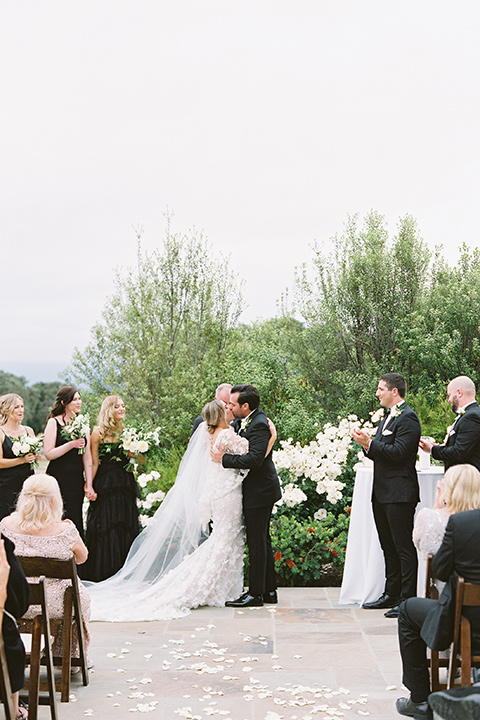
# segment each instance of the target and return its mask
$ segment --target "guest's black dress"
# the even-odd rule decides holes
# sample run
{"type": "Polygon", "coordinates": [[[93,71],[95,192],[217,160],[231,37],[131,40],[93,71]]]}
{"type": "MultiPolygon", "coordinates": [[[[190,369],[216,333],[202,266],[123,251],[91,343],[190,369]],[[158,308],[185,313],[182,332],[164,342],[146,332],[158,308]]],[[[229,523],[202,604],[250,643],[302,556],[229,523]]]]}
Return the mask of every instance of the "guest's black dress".
{"type": "MultiPolygon", "coordinates": [[[[21,464],[4,468],[0,468],[0,519],[10,514],[15,510],[16,500],[22,488],[24,480],[34,473],[29,463],[23,463],[21,464]]],[[[5,434],[2,445],[3,459],[12,459],[16,458],[12,450],[12,440],[5,434]]]]}
{"type": "MultiPolygon", "coordinates": [[[[73,448],[63,455],[49,462],[46,472],[57,479],[60,489],[64,505],[64,517],[73,521],[77,528],[83,540],[84,536],[82,509],[84,496],[84,476],[83,455],[80,455],[77,448],[73,448]]],[[[55,446],[56,448],[70,441],[64,437],[61,432],[62,426],[55,417],[57,429],[55,446]]]]}
{"type": "Polygon", "coordinates": [[[141,496],[133,474],[126,469],[129,462],[119,442],[112,443],[104,442],[99,445],[100,463],[92,485],[98,497],[95,501],[90,502],[87,516],[86,543],[90,555],[83,568],[82,577],[94,581],[100,581],[111,577],[123,566],[132,542],[140,532],[137,503],[137,498],[141,496]]]}

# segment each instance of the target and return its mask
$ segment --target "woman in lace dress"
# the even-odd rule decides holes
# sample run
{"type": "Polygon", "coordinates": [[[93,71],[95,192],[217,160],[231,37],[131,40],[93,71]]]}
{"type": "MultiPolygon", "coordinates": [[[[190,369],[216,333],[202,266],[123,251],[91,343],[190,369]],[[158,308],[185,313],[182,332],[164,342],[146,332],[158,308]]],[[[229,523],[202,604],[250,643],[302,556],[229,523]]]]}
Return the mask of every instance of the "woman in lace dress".
{"type": "Polygon", "coordinates": [[[176,481],[154,517],[152,522],[134,543],[123,569],[111,579],[90,588],[92,600],[92,619],[97,620],[128,621],[173,619],[184,616],[192,609],[205,605],[223,607],[226,600],[236,598],[243,590],[244,533],[242,509],[242,481],[248,471],[226,469],[210,460],[210,449],[212,445],[234,454],[247,454],[249,441],[237,435],[229,425],[224,404],[215,399],[202,410],[205,421],[198,428],[192,437],[179,469],[176,481]],[[213,522],[213,529],[209,537],[204,536],[210,518],[213,522]]]}
{"type": "MultiPolygon", "coordinates": [[[[44,474],[37,474],[30,477],[25,481],[17,503],[16,511],[0,521],[0,532],[14,543],[16,555],[62,559],[68,559],[73,554],[78,565],[86,561],[88,552],[72,520],[62,520],[63,506],[59,487],[55,478],[44,474]]],[[[63,618],[63,597],[66,587],[70,584],[69,580],[46,579],[48,609],[51,618],[63,618]]],[[[80,596],[82,616],[85,633],[85,640],[87,647],[89,642],[88,622],[90,613],[90,600],[86,589],[80,585],[80,596]]],[[[61,657],[63,650],[61,629],[55,637],[53,653],[61,657]]],[[[79,657],[78,637],[74,628],[72,657],[79,657]]],[[[34,616],[31,608],[24,617],[34,616]]]]}
{"type": "MultiPolygon", "coordinates": [[[[440,481],[437,486],[437,493],[433,508],[422,508],[416,516],[413,533],[413,540],[419,554],[419,574],[418,589],[421,596],[425,596],[426,574],[426,567],[428,554],[435,554],[441,545],[448,520],[451,514],[480,507],[480,473],[475,467],[465,464],[450,467],[443,479],[443,487],[440,481]]],[[[441,581],[435,580],[439,594],[445,584],[441,581]]]]}

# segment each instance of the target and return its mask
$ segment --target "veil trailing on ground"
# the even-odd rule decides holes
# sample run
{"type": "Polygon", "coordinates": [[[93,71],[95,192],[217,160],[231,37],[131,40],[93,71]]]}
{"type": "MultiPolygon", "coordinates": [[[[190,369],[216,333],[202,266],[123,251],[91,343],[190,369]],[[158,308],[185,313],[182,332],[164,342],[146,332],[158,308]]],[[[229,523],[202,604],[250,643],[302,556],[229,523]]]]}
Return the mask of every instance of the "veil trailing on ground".
{"type": "Polygon", "coordinates": [[[180,464],[175,483],[168,493],[149,524],[134,541],[123,567],[113,577],[98,583],[86,583],[92,599],[92,619],[105,616],[108,606],[114,615],[116,605],[132,599],[181,563],[185,557],[196,549],[205,536],[202,530],[201,500],[210,463],[210,437],[207,431],[206,423],[202,422],[193,435],[180,464]]]}

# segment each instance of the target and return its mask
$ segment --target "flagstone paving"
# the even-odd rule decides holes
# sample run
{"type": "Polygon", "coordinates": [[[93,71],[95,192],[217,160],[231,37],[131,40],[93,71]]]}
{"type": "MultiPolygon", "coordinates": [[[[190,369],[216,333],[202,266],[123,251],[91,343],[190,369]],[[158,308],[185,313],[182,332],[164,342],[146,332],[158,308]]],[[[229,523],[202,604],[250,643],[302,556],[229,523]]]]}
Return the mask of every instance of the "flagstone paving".
{"type": "MultiPolygon", "coordinates": [[[[165,622],[135,623],[92,623],[90,656],[95,664],[87,687],[82,686],[79,675],[71,677],[71,703],[58,703],[59,720],[83,720],[88,717],[121,720],[137,715],[154,720],[204,720],[208,718],[232,720],[310,720],[334,718],[381,720],[396,716],[395,699],[407,693],[402,687],[396,621],[384,618],[382,611],[369,611],[338,605],[339,588],[280,588],[278,605],[242,610],[227,608],[200,608],[184,618],[165,622]]],[[[48,708],[41,706],[39,720],[49,718],[48,708]]]]}

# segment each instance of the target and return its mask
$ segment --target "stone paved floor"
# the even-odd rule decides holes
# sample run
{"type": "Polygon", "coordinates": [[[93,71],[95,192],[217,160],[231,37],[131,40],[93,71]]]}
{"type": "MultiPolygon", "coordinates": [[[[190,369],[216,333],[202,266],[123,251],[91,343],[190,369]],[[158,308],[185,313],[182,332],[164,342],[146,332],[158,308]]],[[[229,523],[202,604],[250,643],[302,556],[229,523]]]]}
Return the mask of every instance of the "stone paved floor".
{"type": "MultiPolygon", "coordinates": [[[[89,686],[83,687],[78,675],[72,678],[70,704],[58,704],[60,720],[77,720],[91,717],[106,720],[122,720],[138,716],[159,720],[223,718],[234,720],[311,720],[340,717],[355,719],[370,716],[369,720],[397,717],[394,705],[396,697],[407,694],[402,690],[396,621],[383,618],[383,611],[369,611],[338,606],[339,588],[281,588],[279,605],[241,611],[228,608],[200,608],[185,618],[164,622],[119,624],[92,623],[90,656],[94,663],[89,686]]],[[[40,720],[49,718],[48,708],[40,707],[40,720]]]]}

